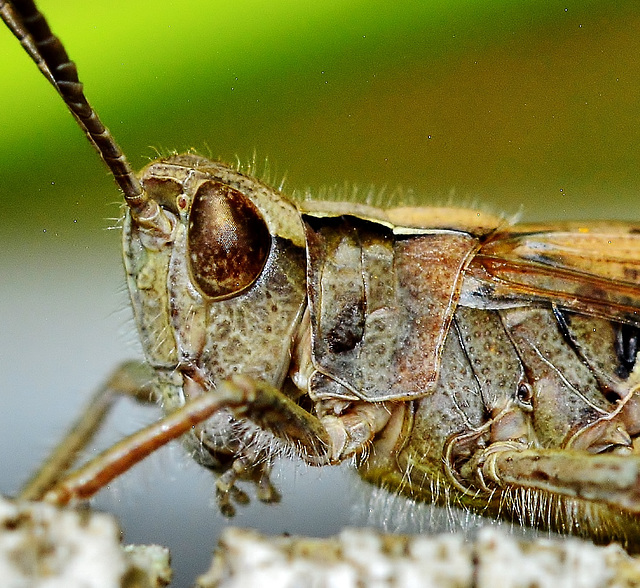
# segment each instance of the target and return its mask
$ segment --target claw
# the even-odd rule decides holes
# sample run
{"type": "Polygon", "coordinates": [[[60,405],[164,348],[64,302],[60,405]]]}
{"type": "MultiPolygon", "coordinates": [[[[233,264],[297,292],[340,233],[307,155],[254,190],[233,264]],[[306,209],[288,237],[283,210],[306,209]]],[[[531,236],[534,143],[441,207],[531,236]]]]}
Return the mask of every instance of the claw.
{"type": "Polygon", "coordinates": [[[234,485],[229,489],[228,493],[233,501],[237,504],[242,506],[246,506],[250,503],[250,499],[248,494],[236,486],[234,485]]]}
{"type": "Polygon", "coordinates": [[[265,476],[261,477],[257,484],[257,497],[261,502],[268,503],[276,503],[280,501],[281,495],[273,485],[270,480],[268,473],[265,476]]]}
{"type": "Polygon", "coordinates": [[[221,513],[228,518],[233,518],[236,513],[236,509],[233,503],[242,506],[247,506],[250,502],[249,496],[242,490],[235,485],[236,477],[232,470],[229,470],[216,481],[216,500],[221,513]],[[232,475],[226,476],[231,473],[232,475]]]}
{"type": "Polygon", "coordinates": [[[219,510],[224,517],[228,518],[232,518],[236,515],[236,510],[231,501],[229,492],[222,491],[218,488],[216,488],[216,500],[219,510]]]}
{"type": "Polygon", "coordinates": [[[587,426],[578,432],[567,444],[566,448],[571,450],[586,451],[593,454],[602,453],[615,450],[618,454],[624,454],[626,449],[626,454],[630,453],[632,449],[632,439],[622,421],[616,418],[609,420],[602,420],[587,426]]]}

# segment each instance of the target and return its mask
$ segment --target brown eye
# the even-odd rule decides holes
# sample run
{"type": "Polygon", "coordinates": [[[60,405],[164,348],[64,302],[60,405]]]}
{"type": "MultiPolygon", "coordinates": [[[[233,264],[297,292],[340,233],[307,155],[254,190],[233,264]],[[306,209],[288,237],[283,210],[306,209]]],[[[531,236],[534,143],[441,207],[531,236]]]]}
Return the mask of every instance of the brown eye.
{"type": "Polygon", "coordinates": [[[263,268],[269,253],[271,238],[267,226],[255,205],[239,191],[219,182],[208,181],[198,189],[190,210],[188,239],[189,267],[193,281],[206,297],[223,298],[239,293],[255,281],[263,268]]]}
{"type": "Polygon", "coordinates": [[[532,405],[533,397],[533,390],[530,384],[526,382],[520,382],[517,389],[516,394],[516,398],[521,407],[527,409],[531,409],[532,405]]]}

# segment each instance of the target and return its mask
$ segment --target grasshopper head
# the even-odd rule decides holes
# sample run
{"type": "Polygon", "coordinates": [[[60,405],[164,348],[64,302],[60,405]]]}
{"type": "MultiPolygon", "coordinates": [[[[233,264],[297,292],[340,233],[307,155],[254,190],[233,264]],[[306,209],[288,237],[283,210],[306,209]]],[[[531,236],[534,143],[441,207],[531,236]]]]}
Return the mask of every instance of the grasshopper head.
{"type": "Polygon", "coordinates": [[[287,375],[292,341],[305,305],[305,268],[304,235],[298,211],[283,195],[262,183],[227,166],[192,154],[185,154],[154,161],[141,172],[140,181],[148,197],[158,204],[171,225],[171,230],[163,234],[148,228],[128,211],[124,234],[124,253],[128,283],[137,324],[148,361],[161,374],[170,374],[173,382],[180,374],[194,384],[188,390],[208,389],[220,380],[239,373],[263,380],[280,387],[287,375]]]}

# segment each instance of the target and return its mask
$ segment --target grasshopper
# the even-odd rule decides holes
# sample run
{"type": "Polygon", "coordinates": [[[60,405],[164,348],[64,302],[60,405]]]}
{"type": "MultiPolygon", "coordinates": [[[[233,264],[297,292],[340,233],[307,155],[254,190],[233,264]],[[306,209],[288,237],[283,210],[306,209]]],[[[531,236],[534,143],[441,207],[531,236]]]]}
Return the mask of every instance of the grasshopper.
{"type": "MultiPolygon", "coordinates": [[[[130,294],[148,366],[123,366],[105,390],[158,397],[168,416],[69,475],[41,473],[23,494],[60,503],[85,498],[161,445],[181,435],[196,460],[219,474],[216,483],[220,508],[231,516],[234,500],[245,500],[236,483],[243,480],[254,484],[261,501],[278,500],[268,474],[275,455],[295,454],[312,465],[336,464],[354,458],[363,478],[422,501],[443,500],[495,516],[520,518],[525,523],[607,540],[637,541],[639,461],[633,445],[639,431],[636,361],[640,304],[638,224],[626,223],[558,223],[554,225],[510,225],[499,217],[457,208],[388,208],[317,202],[295,203],[275,189],[233,167],[190,153],[158,159],[136,175],[84,97],[73,64],[32,2],[0,2],[3,19],[62,97],[115,176],[127,202],[123,252],[130,294]]],[[[58,463],[66,464],[73,445],[85,442],[85,432],[64,442],[58,463]]],[[[90,414],[81,428],[92,431],[101,415],[90,414]]]]}

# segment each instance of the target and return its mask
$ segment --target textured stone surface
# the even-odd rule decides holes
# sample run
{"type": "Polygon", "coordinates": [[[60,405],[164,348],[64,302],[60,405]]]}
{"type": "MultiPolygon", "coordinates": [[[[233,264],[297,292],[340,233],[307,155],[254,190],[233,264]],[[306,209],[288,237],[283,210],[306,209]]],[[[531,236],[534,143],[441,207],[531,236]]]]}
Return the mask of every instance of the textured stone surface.
{"type": "Polygon", "coordinates": [[[123,548],[120,541],[120,530],[115,520],[109,515],[69,509],[59,509],[46,504],[8,500],[0,497],[0,585],[4,588],[155,588],[168,585],[171,576],[168,550],[157,546],[130,546],[123,548]]]}
{"type": "Polygon", "coordinates": [[[593,588],[637,586],[640,581],[640,562],[615,545],[600,547],[576,539],[527,541],[512,537],[497,529],[485,528],[474,541],[466,541],[461,534],[444,534],[433,537],[386,535],[368,529],[346,530],[335,538],[315,539],[288,537],[265,537],[253,531],[230,529],[223,535],[209,571],[198,579],[199,588],[222,588],[276,586],[281,587],[308,586],[334,588],[394,587],[484,588],[507,587],[568,587],[593,588]]]}

